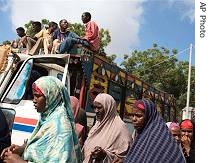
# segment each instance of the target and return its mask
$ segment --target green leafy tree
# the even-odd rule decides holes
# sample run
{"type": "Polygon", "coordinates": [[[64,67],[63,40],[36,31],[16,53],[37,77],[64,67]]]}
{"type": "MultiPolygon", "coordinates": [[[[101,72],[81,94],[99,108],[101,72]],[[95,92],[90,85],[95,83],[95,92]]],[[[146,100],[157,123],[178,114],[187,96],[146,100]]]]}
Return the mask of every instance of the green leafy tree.
{"type": "MultiPolygon", "coordinates": [[[[172,50],[173,55],[169,55],[170,50],[164,47],[160,47],[159,48],[157,44],[153,44],[153,47],[144,51],[136,51],[136,50],[132,52],[131,56],[124,55],[124,60],[121,64],[125,70],[135,75],[159,89],[167,92],[174,95],[176,99],[176,106],[180,112],[186,105],[186,99],[188,71],[188,62],[180,61],[176,58],[177,50],[175,49],[172,50]]],[[[191,89],[190,106],[195,107],[195,99],[194,101],[195,91],[194,86],[195,80],[195,75],[194,77],[195,68],[196,67],[192,66],[191,79],[191,89]]]]}
{"type": "Polygon", "coordinates": [[[11,41],[7,40],[5,41],[3,41],[2,44],[5,45],[10,45],[11,43],[11,41]]]}
{"type": "Polygon", "coordinates": [[[109,56],[106,56],[107,61],[112,64],[117,65],[114,61],[115,60],[117,55],[115,54],[113,54],[109,56]]]}
{"type": "MultiPolygon", "coordinates": [[[[105,51],[104,49],[111,41],[111,37],[108,30],[106,30],[102,28],[101,28],[99,32],[100,36],[100,44],[99,53],[101,53],[105,51]]],[[[85,35],[84,26],[82,24],[78,23],[73,23],[75,24],[71,24],[69,27],[69,30],[74,32],[78,35],[82,37],[85,35]]],[[[116,58],[115,56],[114,60],[116,58]]]]}
{"type": "Polygon", "coordinates": [[[100,32],[100,45],[99,52],[104,52],[104,48],[111,42],[111,37],[108,30],[106,30],[102,28],[101,27],[99,34],[100,32]]]}
{"type": "MultiPolygon", "coordinates": [[[[189,63],[185,61],[180,61],[178,65],[179,69],[184,73],[184,77],[186,84],[184,85],[182,90],[181,91],[180,95],[177,99],[177,102],[180,107],[183,108],[186,106],[187,96],[187,87],[188,75],[189,67],[189,63]]],[[[195,66],[193,66],[191,67],[191,71],[190,88],[190,104],[188,104],[192,107],[195,107],[195,66]]]]}
{"type": "MultiPolygon", "coordinates": [[[[26,29],[26,34],[32,36],[32,37],[36,34],[33,30],[32,25],[33,21],[31,19],[29,22],[24,25],[24,26],[26,29]]],[[[39,22],[41,22],[42,26],[43,27],[48,25],[49,21],[50,20],[44,19],[43,19],[39,22]]]]}
{"type": "Polygon", "coordinates": [[[70,24],[68,30],[71,31],[75,32],[77,35],[81,36],[81,37],[85,35],[85,30],[83,25],[79,23],[73,23],[75,24],[70,24]]]}

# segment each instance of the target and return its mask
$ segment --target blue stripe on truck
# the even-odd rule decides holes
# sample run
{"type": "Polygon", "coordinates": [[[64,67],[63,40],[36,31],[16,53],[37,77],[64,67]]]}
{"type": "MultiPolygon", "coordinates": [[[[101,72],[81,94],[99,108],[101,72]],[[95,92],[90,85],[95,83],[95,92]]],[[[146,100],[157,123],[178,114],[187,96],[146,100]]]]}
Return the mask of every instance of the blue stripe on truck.
{"type": "Polygon", "coordinates": [[[13,124],[13,129],[16,130],[27,132],[31,133],[33,131],[35,127],[32,126],[28,126],[20,124],[13,124]]]}

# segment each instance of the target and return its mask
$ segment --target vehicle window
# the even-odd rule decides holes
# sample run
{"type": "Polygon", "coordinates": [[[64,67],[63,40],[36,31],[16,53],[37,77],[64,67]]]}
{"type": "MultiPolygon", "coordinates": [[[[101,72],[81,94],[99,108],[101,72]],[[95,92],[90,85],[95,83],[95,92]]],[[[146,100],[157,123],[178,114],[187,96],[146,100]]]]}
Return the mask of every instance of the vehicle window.
{"type": "Polygon", "coordinates": [[[32,84],[38,79],[43,76],[47,76],[48,74],[48,73],[47,69],[44,68],[40,66],[33,64],[33,67],[31,71],[29,79],[27,83],[25,94],[23,98],[25,100],[32,100],[33,98],[32,88],[32,84]]]}
{"type": "Polygon", "coordinates": [[[39,72],[40,71],[34,70],[32,69],[29,79],[27,83],[25,94],[23,98],[23,99],[28,100],[32,100],[33,98],[32,88],[32,84],[39,78],[43,75],[39,72]]]}
{"type": "MultiPolygon", "coordinates": [[[[60,81],[62,81],[63,75],[64,74],[59,73],[58,72],[57,77],[60,81]]],[[[68,84],[67,81],[68,83],[67,79],[66,77],[65,85],[68,90],[68,84]]]]}
{"type": "Polygon", "coordinates": [[[2,98],[3,93],[4,93],[11,83],[13,81],[11,80],[15,78],[14,77],[20,68],[23,62],[18,62],[14,68],[13,70],[8,70],[11,71],[12,71],[12,73],[8,72],[8,74],[3,78],[2,79],[3,75],[0,80],[1,80],[0,83],[1,83],[0,88],[1,92],[0,93],[0,98],[2,98]]]}
{"type": "Polygon", "coordinates": [[[21,65],[20,69],[21,68],[19,72],[17,73],[19,74],[9,91],[6,97],[3,102],[10,103],[19,103],[19,102],[22,98],[25,92],[28,79],[29,79],[31,70],[32,69],[33,61],[32,59],[31,59],[26,62],[26,64],[22,67],[21,65]]]}

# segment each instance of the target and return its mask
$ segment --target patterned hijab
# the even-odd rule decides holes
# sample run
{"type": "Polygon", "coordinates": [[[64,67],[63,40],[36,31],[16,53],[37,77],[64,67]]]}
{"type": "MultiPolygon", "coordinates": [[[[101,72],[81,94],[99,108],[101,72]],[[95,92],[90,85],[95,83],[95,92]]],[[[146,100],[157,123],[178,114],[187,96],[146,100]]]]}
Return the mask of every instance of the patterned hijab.
{"type": "Polygon", "coordinates": [[[174,122],[167,122],[166,124],[169,129],[170,130],[175,127],[179,128],[180,130],[180,127],[178,123],[174,122]]]}
{"type": "Polygon", "coordinates": [[[82,157],[80,148],[78,144],[78,140],[77,135],[75,129],[74,119],[73,115],[71,111],[69,95],[65,87],[60,80],[54,77],[50,76],[42,77],[35,81],[33,87],[38,88],[45,97],[46,101],[46,110],[40,114],[40,118],[35,129],[34,130],[31,136],[28,140],[26,146],[23,156],[24,160],[31,162],[58,162],[79,163],[82,161],[82,157]]]}
{"type": "Polygon", "coordinates": [[[158,112],[153,102],[147,99],[144,99],[139,101],[143,101],[145,108],[145,123],[144,128],[139,131],[137,131],[137,136],[134,140],[134,142],[129,151],[126,157],[125,162],[128,163],[184,163],[185,161],[179,148],[176,142],[172,136],[160,114],[158,112]]]}
{"type": "Polygon", "coordinates": [[[96,121],[95,125],[92,127],[90,131],[87,139],[83,147],[83,151],[84,159],[83,163],[88,163],[88,162],[90,158],[91,151],[97,146],[98,146],[105,150],[107,154],[106,161],[104,162],[109,163],[110,163],[117,157],[121,158],[125,157],[126,154],[132,141],[131,136],[128,131],[125,124],[121,119],[118,114],[116,110],[116,103],[112,96],[108,95],[110,94],[100,93],[102,94],[97,95],[94,101],[98,102],[102,104],[105,110],[105,115],[102,121],[96,121]]]}

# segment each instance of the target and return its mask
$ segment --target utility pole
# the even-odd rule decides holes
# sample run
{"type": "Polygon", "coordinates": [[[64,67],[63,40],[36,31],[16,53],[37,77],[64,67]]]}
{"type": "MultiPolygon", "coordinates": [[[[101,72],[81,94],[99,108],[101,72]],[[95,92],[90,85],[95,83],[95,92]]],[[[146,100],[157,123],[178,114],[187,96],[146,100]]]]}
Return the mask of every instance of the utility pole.
{"type": "Polygon", "coordinates": [[[192,110],[191,109],[193,108],[189,107],[190,97],[190,87],[191,73],[191,65],[192,51],[192,44],[190,44],[190,48],[189,59],[189,66],[188,75],[188,79],[187,94],[187,99],[186,106],[183,110],[183,114],[182,119],[191,119],[191,112],[192,110]]]}

